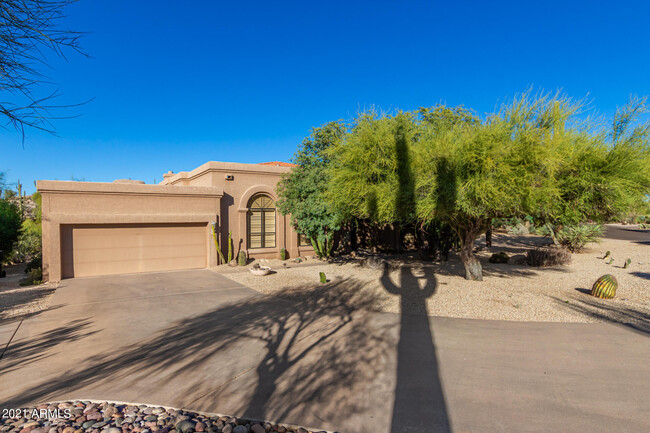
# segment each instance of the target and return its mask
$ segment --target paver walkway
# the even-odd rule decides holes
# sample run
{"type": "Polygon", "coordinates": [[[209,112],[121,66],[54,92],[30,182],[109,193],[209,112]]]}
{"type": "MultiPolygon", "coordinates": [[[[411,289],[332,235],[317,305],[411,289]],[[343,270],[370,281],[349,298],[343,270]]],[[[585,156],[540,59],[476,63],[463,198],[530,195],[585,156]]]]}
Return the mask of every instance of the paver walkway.
{"type": "MultiPolygon", "coordinates": [[[[164,405],[291,423],[344,432],[549,432],[650,432],[650,332],[621,325],[529,323],[471,320],[375,313],[353,307],[354,287],[329,287],[311,297],[266,297],[207,270],[65,280],[55,294],[50,309],[23,322],[0,363],[0,408],[18,407],[39,402],[68,399],[113,400],[164,405]]],[[[18,323],[0,326],[1,348],[8,342],[18,323]]],[[[388,287],[395,294],[423,299],[433,293],[401,294],[399,287],[388,287]]],[[[367,301],[356,299],[354,305],[367,301]]]]}

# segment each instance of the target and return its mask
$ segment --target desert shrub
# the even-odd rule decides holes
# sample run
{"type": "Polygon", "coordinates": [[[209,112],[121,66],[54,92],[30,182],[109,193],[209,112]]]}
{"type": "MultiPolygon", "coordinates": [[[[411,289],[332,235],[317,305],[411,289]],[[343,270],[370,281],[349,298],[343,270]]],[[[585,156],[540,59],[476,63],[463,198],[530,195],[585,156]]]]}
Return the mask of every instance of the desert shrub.
{"type": "Polygon", "coordinates": [[[495,228],[503,228],[509,225],[510,219],[508,218],[492,218],[491,223],[494,229],[495,228]]]}
{"type": "Polygon", "coordinates": [[[25,272],[27,273],[33,269],[42,268],[42,255],[39,253],[29,261],[26,267],[25,272]]]}
{"type": "Polygon", "coordinates": [[[508,234],[515,235],[521,235],[528,234],[529,230],[525,223],[527,222],[532,225],[532,218],[528,216],[522,219],[518,217],[506,218],[495,218],[491,219],[493,228],[505,228],[508,234]]]}
{"type": "Polygon", "coordinates": [[[287,259],[287,252],[285,248],[281,248],[280,251],[280,259],[284,261],[285,260],[287,259]]]}
{"type": "Polygon", "coordinates": [[[42,283],[42,269],[39,267],[30,270],[27,277],[21,280],[19,284],[23,286],[37,285],[42,283]]]}
{"type": "Polygon", "coordinates": [[[502,251],[502,252],[495,253],[489,258],[489,262],[492,263],[508,263],[510,256],[509,258],[508,254],[502,251]]]}
{"type": "Polygon", "coordinates": [[[565,249],[557,248],[536,248],[527,252],[526,257],[526,262],[529,266],[536,267],[543,267],[569,264],[571,260],[571,253],[565,249]]]}
{"type": "Polygon", "coordinates": [[[21,219],[18,206],[8,200],[0,199],[0,249],[2,256],[0,256],[0,260],[8,259],[13,248],[13,245],[19,236],[21,224],[21,219]]]}
{"type": "Polygon", "coordinates": [[[514,226],[508,226],[506,230],[508,234],[513,235],[519,236],[520,235],[524,235],[529,233],[529,229],[523,224],[518,224],[514,226]]]}
{"type": "Polygon", "coordinates": [[[598,224],[578,224],[580,225],[567,226],[563,227],[556,235],[559,243],[570,251],[575,252],[582,250],[588,242],[599,242],[604,230],[602,225],[598,224]]]}
{"type": "Polygon", "coordinates": [[[41,224],[31,219],[26,219],[22,223],[19,235],[17,240],[14,244],[13,249],[8,257],[10,261],[17,263],[27,261],[41,253],[41,241],[42,235],[41,224]]]}

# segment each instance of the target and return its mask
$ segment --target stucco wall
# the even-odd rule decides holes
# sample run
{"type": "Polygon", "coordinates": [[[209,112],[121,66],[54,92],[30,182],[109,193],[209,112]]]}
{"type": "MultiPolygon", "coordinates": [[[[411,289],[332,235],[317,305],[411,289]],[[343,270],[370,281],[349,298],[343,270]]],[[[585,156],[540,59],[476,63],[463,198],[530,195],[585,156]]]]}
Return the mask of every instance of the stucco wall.
{"type": "Polygon", "coordinates": [[[275,188],[283,173],[289,172],[291,168],[280,166],[233,163],[228,163],[211,161],[189,172],[182,172],[166,176],[162,184],[177,186],[187,185],[196,186],[211,186],[223,188],[223,197],[221,201],[220,233],[221,239],[220,243],[225,255],[227,251],[226,242],[228,235],[228,230],[232,231],[235,258],[240,250],[247,251],[248,256],[254,258],[277,258],[281,248],[285,248],[290,257],[296,257],[300,255],[313,254],[313,248],[298,245],[298,235],[290,225],[290,215],[284,216],[276,210],[276,246],[272,248],[250,249],[247,243],[247,206],[249,201],[255,194],[262,193],[271,197],[275,203],[277,199],[275,188]],[[226,176],[233,176],[231,181],[226,176]]]}
{"type": "MultiPolygon", "coordinates": [[[[42,195],[43,247],[43,266],[44,278],[50,281],[59,281],[61,277],[61,226],[69,224],[187,223],[200,223],[205,225],[206,240],[211,238],[211,224],[219,219],[223,189],[216,187],[176,186],[133,184],[52,181],[37,181],[37,189],[42,195]]],[[[217,257],[213,242],[206,241],[208,265],[217,265],[217,257]]]]}

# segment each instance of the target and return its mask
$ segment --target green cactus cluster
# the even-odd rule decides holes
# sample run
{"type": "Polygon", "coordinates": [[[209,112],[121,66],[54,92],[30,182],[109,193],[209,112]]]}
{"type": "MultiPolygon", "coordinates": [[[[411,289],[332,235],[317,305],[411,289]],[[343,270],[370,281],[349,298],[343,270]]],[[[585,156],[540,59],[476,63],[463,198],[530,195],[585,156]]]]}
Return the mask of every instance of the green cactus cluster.
{"type": "Polygon", "coordinates": [[[246,252],[242,250],[242,251],[239,252],[238,259],[238,265],[241,266],[246,266],[247,262],[247,257],[246,252]]]}
{"type": "Polygon", "coordinates": [[[214,224],[212,226],[212,234],[214,241],[217,253],[218,253],[222,263],[229,263],[233,260],[232,239],[232,231],[229,231],[228,235],[227,246],[228,244],[228,249],[227,262],[222,251],[221,250],[216,232],[216,228],[214,224]]]}

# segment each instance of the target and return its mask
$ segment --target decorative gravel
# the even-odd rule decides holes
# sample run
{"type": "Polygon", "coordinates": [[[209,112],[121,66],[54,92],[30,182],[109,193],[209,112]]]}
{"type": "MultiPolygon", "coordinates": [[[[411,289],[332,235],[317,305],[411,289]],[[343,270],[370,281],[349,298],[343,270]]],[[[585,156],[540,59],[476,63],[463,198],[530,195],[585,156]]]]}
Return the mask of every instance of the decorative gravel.
{"type": "Polygon", "coordinates": [[[35,433],[124,433],[132,432],[139,433],[191,433],[195,432],[218,433],[264,433],[268,432],[289,433],[313,433],[313,431],[300,427],[248,420],[229,416],[206,414],[177,409],[145,405],[139,405],[108,402],[94,403],[90,401],[67,401],[40,405],[32,408],[22,409],[4,409],[0,421],[0,432],[35,433]]]}
{"type": "Polygon", "coordinates": [[[6,270],[8,276],[0,279],[0,322],[23,319],[35,314],[45,309],[49,306],[50,299],[58,284],[44,284],[24,287],[19,284],[20,280],[26,277],[24,270],[26,265],[22,264],[9,266],[3,266],[3,270],[6,270]]]}
{"type": "Polygon", "coordinates": [[[233,280],[266,294],[280,294],[293,290],[308,293],[319,285],[319,272],[324,272],[331,286],[361,292],[364,299],[374,298],[373,307],[379,311],[449,317],[500,320],[553,322],[596,322],[609,321],[650,325],[650,248],[645,244],[621,240],[605,239],[599,244],[591,244],[584,252],[572,255],[572,261],[569,265],[546,268],[529,267],[522,261],[527,250],[550,241],[538,236],[512,236],[499,232],[493,236],[493,245],[490,249],[484,247],[477,253],[484,270],[484,282],[464,280],[464,268],[458,257],[452,254],[448,262],[435,263],[422,261],[413,256],[385,257],[389,264],[389,273],[363,265],[363,260],[358,257],[331,263],[310,259],[301,263],[275,260],[265,261],[276,272],[260,278],[241,268],[218,267],[213,269],[233,280]],[[619,283],[616,297],[610,301],[591,297],[588,292],[595,280],[605,274],[613,274],[619,283]],[[511,257],[508,264],[488,263],[491,253],[505,251],[511,257]],[[611,251],[614,263],[602,259],[606,251],[611,251]],[[414,294],[427,292],[425,311],[421,297],[414,294]],[[622,266],[628,257],[632,264],[625,270],[622,266]]]}

